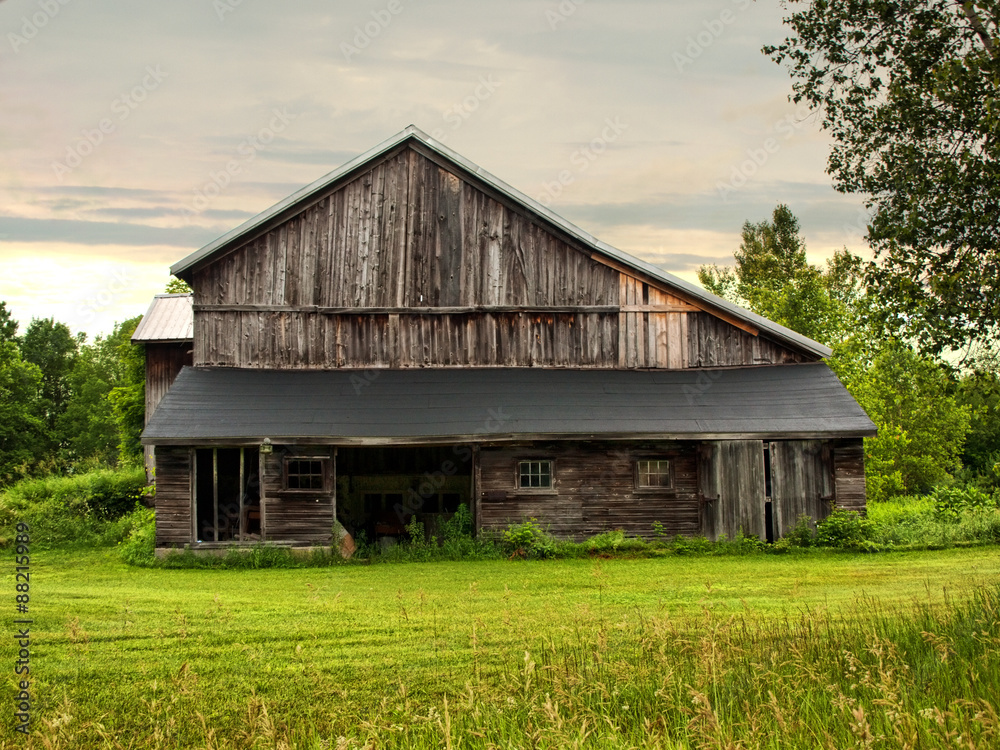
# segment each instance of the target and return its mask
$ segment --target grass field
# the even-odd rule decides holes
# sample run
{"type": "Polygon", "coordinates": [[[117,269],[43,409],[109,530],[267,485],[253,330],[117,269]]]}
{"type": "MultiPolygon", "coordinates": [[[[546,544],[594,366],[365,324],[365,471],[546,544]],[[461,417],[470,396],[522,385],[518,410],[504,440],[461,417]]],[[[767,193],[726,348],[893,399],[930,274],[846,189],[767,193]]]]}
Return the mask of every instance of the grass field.
{"type": "MultiPolygon", "coordinates": [[[[111,551],[38,553],[31,562],[33,734],[26,744],[6,717],[0,743],[5,747],[385,747],[718,747],[1000,747],[996,700],[1000,694],[999,551],[995,548],[872,555],[821,553],[783,556],[439,563],[258,570],[150,570],[125,567],[111,551]]],[[[6,698],[13,706],[15,643],[12,636],[1,639],[0,658],[9,665],[6,698]]],[[[13,574],[5,576],[13,600],[13,574]]]]}

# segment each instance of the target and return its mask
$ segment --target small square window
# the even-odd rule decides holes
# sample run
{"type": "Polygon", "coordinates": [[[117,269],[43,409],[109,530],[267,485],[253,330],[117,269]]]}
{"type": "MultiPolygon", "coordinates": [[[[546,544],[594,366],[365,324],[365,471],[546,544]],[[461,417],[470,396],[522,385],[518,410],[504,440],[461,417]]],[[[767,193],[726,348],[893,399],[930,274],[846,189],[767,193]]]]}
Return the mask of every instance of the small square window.
{"type": "Polygon", "coordinates": [[[672,487],[671,463],[669,459],[637,460],[636,475],[637,487],[641,489],[668,489],[672,487]]]}
{"type": "Polygon", "coordinates": [[[325,461],[320,458],[292,458],[286,459],[285,468],[285,489],[296,491],[323,491],[326,487],[325,461]]]}
{"type": "Polygon", "coordinates": [[[525,489],[548,489],[552,487],[552,461],[548,460],[540,461],[523,461],[519,462],[519,487],[525,489]]]}

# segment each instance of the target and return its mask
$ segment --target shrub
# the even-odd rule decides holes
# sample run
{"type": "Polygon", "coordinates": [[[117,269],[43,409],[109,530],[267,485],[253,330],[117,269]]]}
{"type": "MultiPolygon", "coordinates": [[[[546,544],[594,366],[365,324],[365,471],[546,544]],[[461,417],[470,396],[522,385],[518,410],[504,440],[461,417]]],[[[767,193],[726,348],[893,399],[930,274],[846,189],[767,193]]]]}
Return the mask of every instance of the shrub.
{"type": "Polygon", "coordinates": [[[155,552],[155,512],[145,508],[136,508],[133,514],[133,525],[126,537],[119,545],[119,554],[122,560],[128,564],[141,567],[151,567],[156,563],[155,552]]]}
{"type": "Polygon", "coordinates": [[[769,550],[769,545],[757,536],[751,535],[745,535],[741,527],[734,539],[728,541],[724,536],[719,538],[715,545],[715,553],[721,555],[746,555],[764,552],[769,550]]]}
{"type": "MultiPolygon", "coordinates": [[[[704,536],[687,537],[679,535],[676,535],[671,542],[668,549],[678,555],[695,555],[711,553],[715,549],[715,545],[704,536]]],[[[716,544],[725,543],[725,538],[723,535],[716,544]]]]}
{"type": "Polygon", "coordinates": [[[41,547],[60,546],[88,546],[117,544],[131,528],[128,515],[148,493],[144,470],[139,467],[115,471],[104,469],[73,476],[52,476],[41,479],[25,480],[9,487],[0,496],[0,526],[4,537],[9,538],[9,530],[19,521],[30,524],[33,543],[41,547]]]}
{"type": "Polygon", "coordinates": [[[989,508],[996,508],[996,503],[992,497],[976,487],[967,485],[963,487],[956,486],[950,487],[938,486],[930,494],[930,498],[934,501],[935,511],[938,517],[956,521],[966,512],[983,510],[989,508]]]}
{"type": "Polygon", "coordinates": [[[787,546],[792,547],[807,548],[813,546],[815,541],[815,533],[813,529],[813,521],[811,517],[805,514],[801,514],[798,519],[795,526],[783,537],[787,546]]]}
{"type": "Polygon", "coordinates": [[[552,538],[538,523],[537,519],[531,518],[519,524],[510,524],[503,533],[503,544],[505,549],[512,558],[530,558],[541,559],[553,557],[557,546],[552,538]]]}
{"type": "Polygon", "coordinates": [[[818,546],[861,551],[872,551],[878,547],[873,541],[874,529],[872,522],[853,511],[836,508],[831,514],[817,524],[816,541],[818,546]]]}

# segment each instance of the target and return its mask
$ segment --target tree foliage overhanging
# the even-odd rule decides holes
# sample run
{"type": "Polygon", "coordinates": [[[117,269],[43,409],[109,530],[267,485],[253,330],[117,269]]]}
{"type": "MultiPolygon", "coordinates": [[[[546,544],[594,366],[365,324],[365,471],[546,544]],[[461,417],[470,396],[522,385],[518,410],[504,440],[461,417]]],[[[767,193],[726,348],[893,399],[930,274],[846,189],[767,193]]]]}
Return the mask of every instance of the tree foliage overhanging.
{"type": "Polygon", "coordinates": [[[777,205],[770,220],[745,223],[733,267],[703,266],[698,270],[699,281],[709,290],[833,348],[833,355],[827,362],[877,425],[879,436],[865,440],[868,499],[877,501],[901,494],[926,492],[963,472],[991,490],[1000,479],[993,468],[1000,459],[1000,428],[996,427],[1000,410],[1000,384],[994,373],[971,373],[960,379],[950,366],[915,349],[907,342],[886,334],[880,322],[883,317],[879,296],[866,294],[862,279],[862,260],[845,250],[839,252],[822,268],[809,264],[798,220],[786,205],[777,205]]]}
{"type": "Polygon", "coordinates": [[[936,352],[996,341],[1000,323],[1000,4],[994,0],[816,0],[808,2],[788,1],[798,9],[784,20],[793,32],[782,44],[763,48],[776,62],[787,65],[793,80],[793,99],[817,109],[834,142],[827,166],[838,191],[863,194],[872,213],[868,236],[879,263],[870,265],[870,280],[884,300],[887,320],[898,330],[915,337],[926,351],[936,352]]]}

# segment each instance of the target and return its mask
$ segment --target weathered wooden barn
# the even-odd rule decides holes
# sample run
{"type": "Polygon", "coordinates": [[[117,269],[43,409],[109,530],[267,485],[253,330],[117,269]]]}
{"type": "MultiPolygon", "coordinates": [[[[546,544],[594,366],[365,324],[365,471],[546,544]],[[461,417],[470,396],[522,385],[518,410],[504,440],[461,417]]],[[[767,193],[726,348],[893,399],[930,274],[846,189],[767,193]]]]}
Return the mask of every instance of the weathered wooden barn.
{"type": "MultiPolygon", "coordinates": [[[[862,438],[875,434],[874,425],[823,362],[827,348],[599,241],[411,126],[171,267],[194,288],[192,343],[173,342],[176,357],[186,345],[194,354],[150,414],[142,442],[155,447],[157,545],[163,547],[267,540],[293,544],[329,544],[335,519],[351,531],[394,537],[414,514],[429,524],[467,503],[479,530],[494,530],[532,516],[558,535],[577,538],[615,528],[649,536],[657,523],[668,533],[780,537],[804,514],[821,519],[835,505],[862,511],[865,506],[862,438]]],[[[160,382],[156,367],[172,368],[152,352],[150,382],[160,382]]]]}

